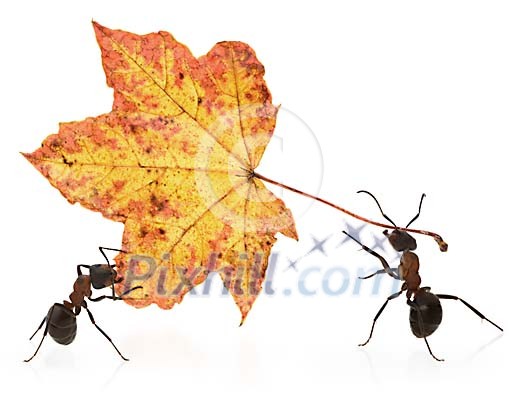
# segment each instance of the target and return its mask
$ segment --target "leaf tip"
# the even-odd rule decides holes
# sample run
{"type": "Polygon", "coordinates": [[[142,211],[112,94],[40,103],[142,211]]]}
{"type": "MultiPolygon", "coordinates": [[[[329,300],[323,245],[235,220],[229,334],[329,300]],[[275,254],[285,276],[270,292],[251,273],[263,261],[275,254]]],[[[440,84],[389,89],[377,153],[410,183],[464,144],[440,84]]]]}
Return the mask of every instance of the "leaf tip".
{"type": "Polygon", "coordinates": [[[279,232],[286,236],[294,240],[299,241],[299,236],[296,229],[295,223],[292,220],[292,223],[288,226],[285,227],[279,232]]]}
{"type": "Polygon", "coordinates": [[[105,33],[108,29],[94,20],[90,21],[92,22],[93,28],[97,37],[100,35],[105,33]]]}
{"type": "Polygon", "coordinates": [[[32,154],[32,153],[19,152],[19,154],[21,154],[24,158],[30,162],[32,162],[33,157],[32,154]]]}
{"type": "Polygon", "coordinates": [[[241,320],[239,326],[240,327],[242,327],[245,321],[249,311],[251,307],[244,307],[240,309],[241,313],[241,320]]]}

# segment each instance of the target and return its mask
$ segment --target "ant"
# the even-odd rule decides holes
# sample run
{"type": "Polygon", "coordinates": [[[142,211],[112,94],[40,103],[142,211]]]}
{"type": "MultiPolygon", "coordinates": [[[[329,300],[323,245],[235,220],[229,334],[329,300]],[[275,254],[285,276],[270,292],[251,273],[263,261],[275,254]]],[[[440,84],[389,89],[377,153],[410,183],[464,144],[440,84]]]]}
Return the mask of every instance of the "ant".
{"type": "Polygon", "coordinates": [[[69,301],[64,300],[63,304],[55,303],[49,310],[37,329],[30,338],[30,341],[42,327],[46,323],[42,338],[34,354],[29,359],[23,360],[27,362],[31,361],[37,354],[45,338],[48,333],[58,344],[67,345],[72,343],[75,338],[77,330],[76,318],[84,307],[92,323],[112,345],[123,360],[128,361],[121,353],[106,333],[97,325],[91,312],[88,308],[84,298],[94,302],[100,301],[104,299],[122,300],[124,296],[134,290],[142,288],[142,286],[136,286],[124,292],[119,296],[115,296],[114,284],[122,282],[123,278],[117,278],[117,273],[114,264],[110,264],[104,250],[116,251],[125,253],[125,251],[117,249],[103,247],[98,247],[108,264],[101,264],[89,265],[81,264],[77,265],[77,278],[73,286],[73,291],[69,296],[69,301]],[[100,289],[111,286],[112,290],[112,296],[104,295],[95,298],[91,298],[92,293],[91,286],[95,289],[100,289]],[[89,275],[82,275],[81,267],[89,269],[89,275]]]}
{"type": "MultiPolygon", "coordinates": [[[[359,279],[368,279],[378,274],[387,273],[396,279],[404,281],[400,291],[389,296],[374,318],[369,338],[359,346],[365,346],[371,340],[376,322],[386,307],[389,301],[396,298],[406,291],[407,303],[410,308],[409,320],[412,332],[416,337],[424,339],[429,352],[436,361],[444,361],[434,355],[426,338],[437,330],[442,320],[443,311],[441,306],[440,299],[446,299],[459,300],[480,318],[486,320],[502,332],[504,330],[493,322],[464,300],[454,295],[442,294],[433,294],[430,287],[421,287],[421,278],[419,274],[419,258],[413,251],[417,246],[415,239],[406,232],[400,231],[396,228],[389,234],[385,229],[385,234],[396,251],[403,251],[398,269],[392,269],[383,257],[365,245],[343,230],[343,233],[359,244],[367,252],[379,259],[384,268],[359,279]]],[[[384,217],[397,227],[383,212],[377,200],[371,193],[364,191],[359,191],[367,193],[374,198],[384,217]]],[[[410,221],[407,227],[419,217],[422,202],[425,195],[423,194],[420,202],[418,214],[410,221]]]]}
{"type": "MultiPolygon", "coordinates": [[[[396,298],[406,291],[407,303],[410,307],[409,319],[412,332],[416,337],[424,339],[429,352],[434,359],[438,361],[445,361],[436,357],[433,353],[426,338],[436,331],[442,320],[442,308],[440,303],[440,299],[446,299],[459,300],[467,307],[482,319],[486,320],[502,332],[504,330],[493,322],[464,300],[454,295],[442,294],[433,294],[430,287],[420,287],[421,279],[418,272],[419,268],[419,260],[417,255],[409,250],[404,251],[398,270],[398,276],[394,279],[404,280],[401,290],[389,296],[374,318],[369,338],[359,346],[364,346],[371,340],[376,322],[386,307],[389,301],[396,298]]],[[[343,232],[357,243],[366,251],[380,260],[383,266],[387,266],[388,270],[392,271],[387,262],[383,257],[371,249],[361,243],[356,239],[347,233],[343,232]]],[[[385,273],[385,270],[379,270],[374,273],[365,277],[360,277],[360,279],[367,279],[381,273],[385,273]]]]}

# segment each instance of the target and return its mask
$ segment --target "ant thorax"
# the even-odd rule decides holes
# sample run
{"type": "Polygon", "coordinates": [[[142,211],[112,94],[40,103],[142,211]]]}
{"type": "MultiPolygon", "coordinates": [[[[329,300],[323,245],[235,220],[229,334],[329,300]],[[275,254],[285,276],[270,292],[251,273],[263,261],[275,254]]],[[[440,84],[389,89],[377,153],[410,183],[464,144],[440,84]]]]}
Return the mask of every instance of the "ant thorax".
{"type": "Polygon", "coordinates": [[[77,278],[73,286],[73,291],[70,295],[69,298],[73,306],[80,307],[81,304],[85,297],[91,296],[91,284],[90,277],[85,275],[81,275],[77,277],[77,278]]]}
{"type": "Polygon", "coordinates": [[[418,256],[414,253],[407,250],[403,252],[401,257],[398,272],[399,270],[399,275],[402,280],[408,280],[411,276],[418,275],[419,265],[419,260],[418,256]]]}
{"type": "Polygon", "coordinates": [[[400,278],[405,281],[404,285],[407,291],[407,298],[411,298],[413,294],[417,292],[419,288],[421,283],[421,279],[418,272],[419,268],[419,260],[417,255],[411,251],[405,250],[402,255],[399,266],[398,271],[400,278]]]}

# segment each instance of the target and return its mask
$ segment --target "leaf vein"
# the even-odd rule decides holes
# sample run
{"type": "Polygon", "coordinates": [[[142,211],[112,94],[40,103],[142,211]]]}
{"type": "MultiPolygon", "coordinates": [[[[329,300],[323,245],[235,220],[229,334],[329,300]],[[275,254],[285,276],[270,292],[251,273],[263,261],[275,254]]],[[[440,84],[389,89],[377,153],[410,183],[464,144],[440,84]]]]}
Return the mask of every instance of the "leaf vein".
{"type": "Polygon", "coordinates": [[[232,193],[243,185],[249,181],[242,181],[237,184],[233,186],[224,194],[220,198],[216,200],[202,213],[188,226],[185,228],[182,234],[173,245],[170,250],[171,254],[177,246],[182,240],[204,217],[207,214],[215,207],[223,201],[227,197],[232,193]]]}
{"type": "Polygon", "coordinates": [[[238,155],[234,153],[229,149],[213,134],[204,126],[197,120],[179,103],[176,100],[166,89],[163,89],[162,85],[152,76],[148,73],[140,63],[132,56],[117,42],[113,38],[108,36],[103,32],[103,33],[119,50],[124,57],[129,59],[134,64],[143,72],[145,76],[149,78],[165,95],[169,100],[191,118],[197,122],[200,127],[221,146],[225,150],[235,158],[241,165],[245,165],[245,161],[241,159],[238,155]]]}
{"type": "Polygon", "coordinates": [[[240,133],[243,140],[248,160],[251,167],[253,168],[253,164],[248,146],[245,135],[245,128],[243,124],[242,114],[241,109],[241,103],[239,95],[239,85],[236,65],[234,55],[234,51],[232,45],[229,45],[231,66],[234,79],[235,89],[235,97],[237,104],[237,112],[239,121],[240,133]]]}

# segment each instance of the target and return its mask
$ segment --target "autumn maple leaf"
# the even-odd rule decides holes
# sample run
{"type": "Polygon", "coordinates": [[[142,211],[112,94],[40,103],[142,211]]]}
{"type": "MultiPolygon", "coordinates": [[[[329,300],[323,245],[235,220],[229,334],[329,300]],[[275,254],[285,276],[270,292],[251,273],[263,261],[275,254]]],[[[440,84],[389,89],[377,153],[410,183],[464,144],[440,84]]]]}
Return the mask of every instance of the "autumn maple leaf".
{"type": "Polygon", "coordinates": [[[58,133],[46,138],[40,149],[24,156],[72,203],[78,202],[86,208],[101,212],[106,218],[125,223],[121,248],[127,252],[117,258],[118,273],[126,279],[116,287],[120,293],[128,286],[141,284],[145,289],[131,292],[127,301],[138,308],[154,303],[163,308],[171,308],[193,287],[204,281],[210,272],[218,272],[238,305],[244,320],[261,289],[271,249],[279,232],[292,238],[297,238],[293,217],[282,201],[276,198],[257,177],[254,171],[274,130],[277,112],[263,78],[264,69],[249,46],[240,42],[220,42],[208,54],[197,59],[166,31],[142,36],[118,30],[111,30],[93,22],[100,49],[108,86],[115,88],[112,112],[79,122],[62,123],[58,133]]]}

